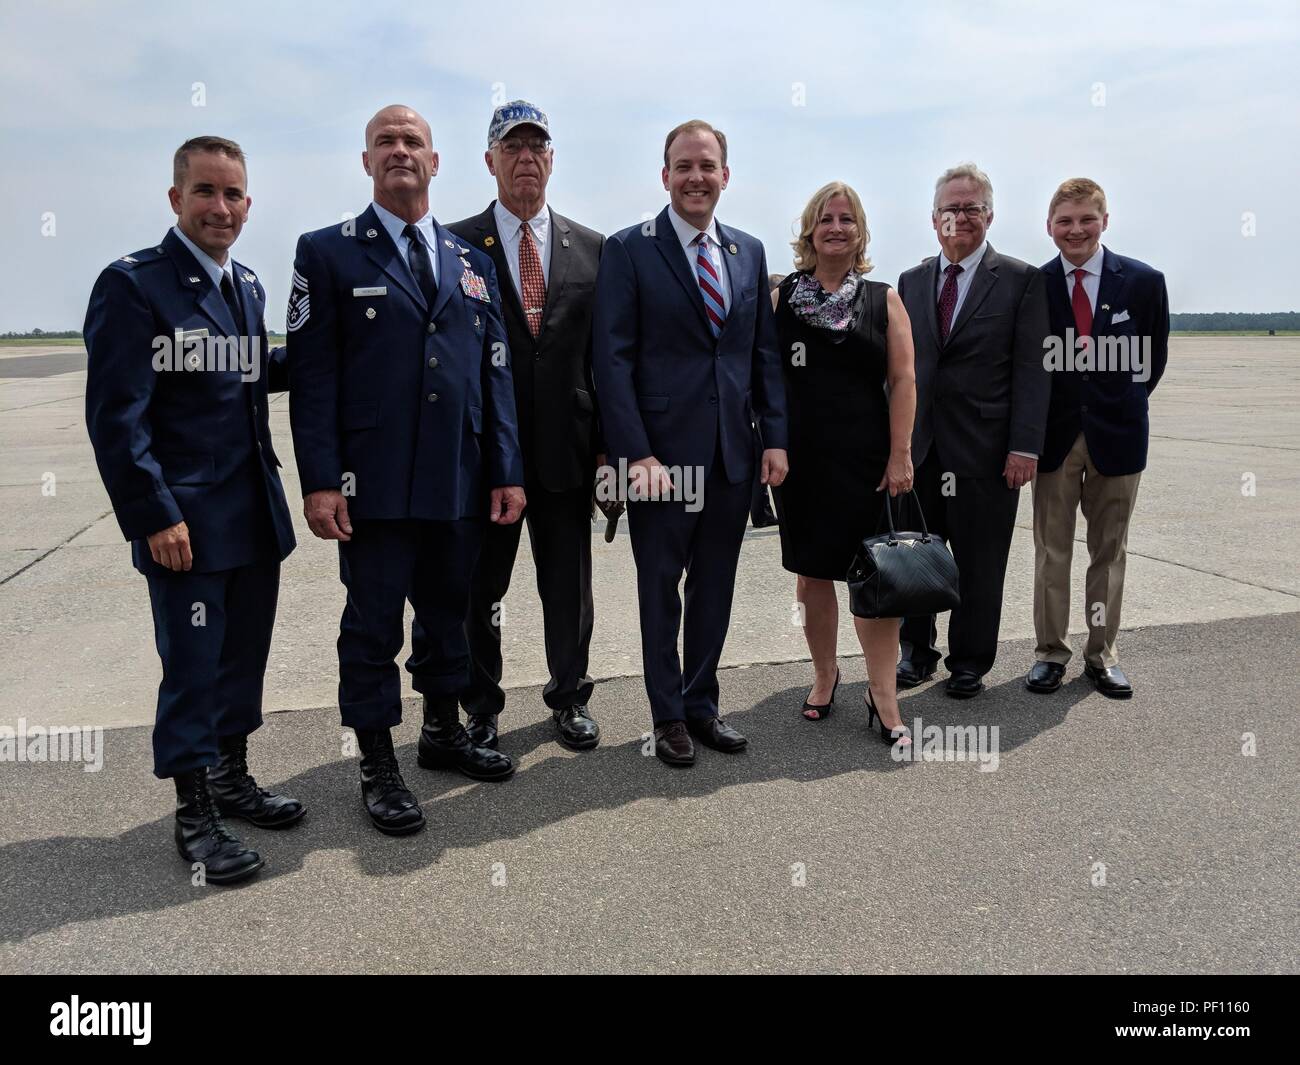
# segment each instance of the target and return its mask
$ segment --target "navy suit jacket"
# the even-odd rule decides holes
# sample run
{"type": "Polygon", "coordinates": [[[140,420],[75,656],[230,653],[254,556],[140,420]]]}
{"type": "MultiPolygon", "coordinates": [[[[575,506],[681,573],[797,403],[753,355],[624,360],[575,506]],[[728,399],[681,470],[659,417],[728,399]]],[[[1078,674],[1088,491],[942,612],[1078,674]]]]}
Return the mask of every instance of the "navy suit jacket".
{"type": "MultiPolygon", "coordinates": [[[[1124,338],[1131,354],[1136,345],[1149,345],[1149,380],[1136,382],[1131,370],[1056,370],[1051,373],[1051,395],[1046,436],[1040,467],[1045,473],[1058,469],[1082,430],[1091,460],[1102,475],[1117,476],[1138,473],[1146,467],[1149,439],[1148,398],[1163,374],[1167,363],[1169,328],[1168,298],[1164,275],[1143,262],[1105,250],[1093,324],[1094,350],[1104,355],[1104,338],[1124,338]],[[1127,315],[1118,324],[1113,319],[1127,315]]],[[[1059,254],[1041,268],[1047,283],[1051,331],[1064,342],[1065,330],[1074,328],[1074,317],[1064,270],[1059,254]]]]}
{"type": "Polygon", "coordinates": [[[758,424],[764,448],[787,448],[786,400],[763,246],[755,237],[717,223],[732,303],[719,338],[712,336],[699,286],[665,208],[653,222],[627,228],[607,239],[597,276],[593,339],[593,370],[609,457],[637,461],[653,454],[662,464],[712,468],[718,443],[728,482],[736,484],[754,476],[753,422],[758,424]]]}
{"type": "Polygon", "coordinates": [[[357,218],[303,235],[298,241],[287,329],[291,391],[291,422],[302,493],[343,488],[352,518],[454,520],[484,512],[488,488],[524,484],[508,346],[495,270],[490,259],[435,223],[439,286],[429,307],[407,264],[371,206],[357,218]]]}
{"type": "Polygon", "coordinates": [[[132,541],[133,562],[143,573],[155,568],[146,537],[184,520],[189,528],[194,571],[211,572],[287,556],[296,544],[269,432],[267,392],[287,389],[283,348],[269,353],[264,322],[265,290],[249,269],[233,261],[234,282],[246,324],[235,324],[222,294],[182,241],[170,229],[161,243],[115,261],[100,274],[90,298],[84,330],[87,351],[86,422],[99,469],[124,537],[132,541]],[[256,379],[230,360],[224,369],[211,367],[201,338],[236,338],[245,333],[248,354],[256,354],[256,379]],[[203,360],[201,369],[182,368],[195,356],[203,360]]]}

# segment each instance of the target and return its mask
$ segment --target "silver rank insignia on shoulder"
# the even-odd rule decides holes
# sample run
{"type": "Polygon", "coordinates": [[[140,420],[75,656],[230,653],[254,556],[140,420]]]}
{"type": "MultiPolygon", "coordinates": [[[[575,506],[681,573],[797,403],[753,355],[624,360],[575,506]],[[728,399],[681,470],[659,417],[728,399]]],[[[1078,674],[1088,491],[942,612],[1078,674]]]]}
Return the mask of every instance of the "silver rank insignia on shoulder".
{"type": "Polygon", "coordinates": [[[257,279],[251,272],[245,271],[241,276],[242,280],[251,284],[255,283],[257,279]]]}
{"type": "Polygon", "coordinates": [[[738,253],[738,248],[735,243],[731,243],[728,247],[729,252],[734,255],[738,253]]]}
{"type": "Polygon", "coordinates": [[[120,261],[133,264],[138,263],[138,261],[135,257],[128,255],[121,257],[120,261]]]}
{"type": "Polygon", "coordinates": [[[378,234],[377,229],[371,228],[366,231],[366,236],[371,239],[374,239],[378,234]]]}
{"type": "Polygon", "coordinates": [[[190,283],[195,284],[199,283],[200,278],[196,276],[190,276],[188,279],[190,283]]]}
{"type": "Polygon", "coordinates": [[[376,310],[372,307],[368,307],[365,312],[365,318],[373,320],[376,316],[376,310]]]}

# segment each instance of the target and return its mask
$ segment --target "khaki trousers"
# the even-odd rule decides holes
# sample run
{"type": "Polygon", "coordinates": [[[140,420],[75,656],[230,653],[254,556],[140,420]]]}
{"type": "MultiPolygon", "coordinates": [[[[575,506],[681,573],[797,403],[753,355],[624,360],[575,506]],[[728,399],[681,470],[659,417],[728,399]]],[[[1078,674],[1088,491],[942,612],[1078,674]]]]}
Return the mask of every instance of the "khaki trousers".
{"type": "Polygon", "coordinates": [[[1084,435],[1080,434],[1058,470],[1038,474],[1033,483],[1033,523],[1035,551],[1034,617],[1037,660],[1066,664],[1071,656],[1068,639],[1071,566],[1077,510],[1081,508],[1086,522],[1089,563],[1086,576],[1084,605],[1088,635],[1084,653],[1085,662],[1099,668],[1117,665],[1116,637],[1119,630],[1126,559],[1127,536],[1141,475],[1107,476],[1100,474],[1090,459],[1084,435]]]}

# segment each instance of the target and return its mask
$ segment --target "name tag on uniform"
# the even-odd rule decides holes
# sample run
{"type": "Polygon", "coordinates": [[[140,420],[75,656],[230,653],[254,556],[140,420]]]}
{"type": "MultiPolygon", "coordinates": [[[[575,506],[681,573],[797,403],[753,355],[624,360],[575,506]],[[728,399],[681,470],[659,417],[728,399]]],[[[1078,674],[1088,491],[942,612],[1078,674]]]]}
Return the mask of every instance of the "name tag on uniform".
{"type": "Polygon", "coordinates": [[[208,338],[210,334],[208,328],[200,328],[189,330],[176,330],[177,337],[177,341],[183,344],[192,341],[208,338]]]}
{"type": "Polygon", "coordinates": [[[378,287],[361,287],[353,289],[353,297],[361,297],[386,296],[387,292],[387,288],[383,286],[378,287]]]}

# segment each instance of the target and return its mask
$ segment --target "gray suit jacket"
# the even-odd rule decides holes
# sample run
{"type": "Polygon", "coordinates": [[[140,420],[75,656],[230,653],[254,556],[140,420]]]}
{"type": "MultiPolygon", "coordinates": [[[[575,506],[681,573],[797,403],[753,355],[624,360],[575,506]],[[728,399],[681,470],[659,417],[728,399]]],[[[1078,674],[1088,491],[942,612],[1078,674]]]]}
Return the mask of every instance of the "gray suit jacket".
{"type": "Polygon", "coordinates": [[[1050,333],[1044,277],[1036,267],[997,252],[988,245],[945,343],[941,342],[937,310],[939,257],[929,258],[900,276],[897,288],[911,320],[915,354],[917,410],[913,436],[913,462],[918,467],[934,447],[945,470],[963,477],[1001,477],[1009,451],[1042,454],[1050,391],[1050,376],[1044,364],[1044,339],[1050,333]]]}
{"type": "Polygon", "coordinates": [[[541,329],[536,339],[532,337],[496,226],[492,202],[484,212],[446,227],[493,259],[497,271],[507,330],[526,487],[554,492],[578,489],[593,483],[596,453],[604,450],[598,408],[591,379],[591,331],[595,280],[605,237],[551,210],[551,265],[541,329]]]}

